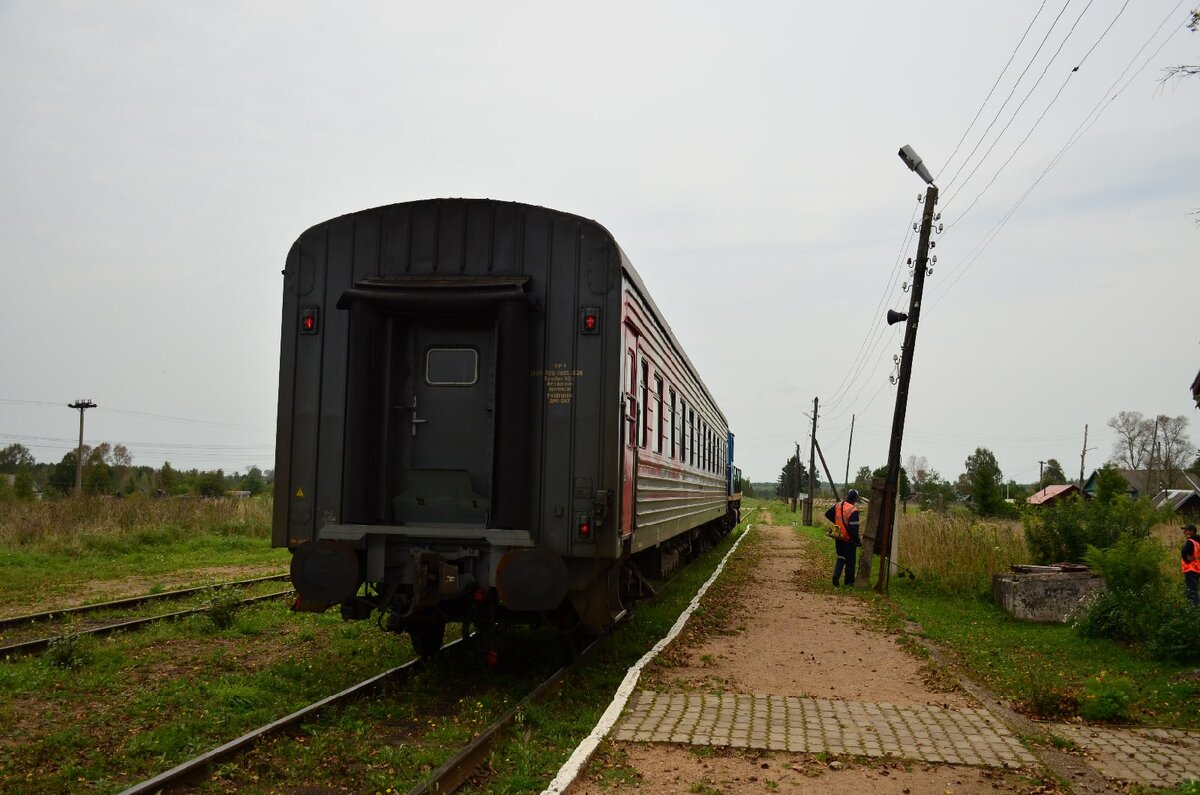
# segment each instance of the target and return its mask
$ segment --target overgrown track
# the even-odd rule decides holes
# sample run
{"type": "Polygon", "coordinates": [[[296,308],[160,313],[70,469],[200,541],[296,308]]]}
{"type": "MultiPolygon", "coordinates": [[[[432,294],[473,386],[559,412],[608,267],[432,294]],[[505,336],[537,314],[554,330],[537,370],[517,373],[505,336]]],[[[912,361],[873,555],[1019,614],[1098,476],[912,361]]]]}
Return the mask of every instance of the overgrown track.
{"type": "MultiPolygon", "coordinates": [[[[216,748],[178,765],[174,768],[124,790],[120,795],[148,795],[185,782],[217,762],[227,759],[269,737],[298,724],[302,721],[329,707],[362,697],[385,681],[400,675],[408,675],[419,669],[425,660],[416,658],[406,663],[374,676],[333,695],[315,702],[271,723],[254,730],[216,748]]],[[[442,653],[462,642],[460,638],[442,646],[442,653]]]]}
{"type": "MultiPolygon", "coordinates": [[[[261,741],[297,725],[326,708],[364,697],[386,680],[418,672],[425,661],[420,657],[365,680],[338,693],[320,700],[185,762],[167,771],[124,790],[120,795],[146,795],[185,783],[214,765],[250,748],[261,741]]],[[[595,640],[582,650],[575,661],[559,669],[537,686],[524,698],[430,775],[429,779],[410,791],[414,793],[446,793],[454,791],[474,773],[486,759],[493,745],[514,722],[517,716],[530,705],[540,703],[557,694],[588,653],[602,641],[595,640]]],[[[464,640],[456,639],[442,647],[441,654],[445,654],[464,640]]]]}
{"type": "MultiPolygon", "coordinates": [[[[206,612],[211,608],[199,607],[170,613],[127,620],[99,627],[67,633],[66,635],[46,637],[0,646],[0,659],[12,655],[30,654],[44,651],[55,641],[65,637],[85,636],[90,635],[99,636],[136,628],[151,623],[180,618],[206,612]]],[[[236,604],[246,605],[293,594],[291,589],[242,599],[236,604]]]]}
{"type": "Polygon", "coordinates": [[[275,575],[234,581],[121,599],[100,603],[60,609],[0,619],[0,630],[72,616],[110,609],[121,609],[159,601],[184,598],[193,595],[228,587],[246,586],[266,582],[285,580],[289,578],[289,574],[275,575]]]}
{"type": "Polygon", "coordinates": [[[582,650],[576,660],[558,670],[535,688],[524,698],[496,721],[481,732],[449,760],[432,773],[426,781],[410,790],[408,795],[425,795],[429,793],[449,793],[454,791],[472,776],[487,759],[492,747],[505,731],[528,706],[541,703],[559,692],[586,655],[603,641],[596,639],[582,650]]]}

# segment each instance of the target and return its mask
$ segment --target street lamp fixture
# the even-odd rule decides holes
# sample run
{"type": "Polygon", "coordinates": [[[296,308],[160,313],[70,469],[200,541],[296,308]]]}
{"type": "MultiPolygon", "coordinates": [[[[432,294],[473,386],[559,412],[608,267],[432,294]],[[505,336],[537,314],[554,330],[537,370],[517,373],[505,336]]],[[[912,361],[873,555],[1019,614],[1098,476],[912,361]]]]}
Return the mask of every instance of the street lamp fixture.
{"type": "Polygon", "coordinates": [[[898,152],[899,156],[910,169],[918,174],[927,184],[932,185],[934,180],[920,157],[910,145],[904,145],[898,152]]]}

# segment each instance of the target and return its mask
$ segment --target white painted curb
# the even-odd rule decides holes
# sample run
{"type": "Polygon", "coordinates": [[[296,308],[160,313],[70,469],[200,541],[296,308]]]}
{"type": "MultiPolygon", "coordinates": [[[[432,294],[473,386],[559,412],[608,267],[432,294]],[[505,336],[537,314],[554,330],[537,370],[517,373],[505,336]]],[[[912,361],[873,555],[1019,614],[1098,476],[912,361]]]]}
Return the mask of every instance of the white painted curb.
{"type": "Polygon", "coordinates": [[[723,570],[728,560],[751,531],[753,525],[747,525],[746,530],[735,542],[711,576],[700,589],[666,635],[657,643],[629,670],[616,692],[614,698],[588,736],[582,741],[541,795],[561,795],[573,782],[620,716],[629,698],[633,693],[644,667],[677,636],[699,605],[701,599],[723,570]]]}

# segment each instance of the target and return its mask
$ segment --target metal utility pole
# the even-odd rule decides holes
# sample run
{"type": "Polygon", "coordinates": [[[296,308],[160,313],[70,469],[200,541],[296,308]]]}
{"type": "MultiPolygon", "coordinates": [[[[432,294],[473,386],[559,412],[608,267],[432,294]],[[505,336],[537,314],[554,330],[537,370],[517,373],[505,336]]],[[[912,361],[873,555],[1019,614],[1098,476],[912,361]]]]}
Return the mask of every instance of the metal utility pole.
{"type": "Polygon", "coordinates": [[[855,419],[855,415],[852,413],[852,422],[850,428],[850,436],[848,446],[844,484],[844,486],[848,491],[850,487],[848,479],[848,475],[851,463],[851,457],[853,438],[855,419]]]}
{"type": "Polygon", "coordinates": [[[78,497],[82,492],[83,441],[84,433],[84,413],[86,409],[96,407],[96,404],[89,399],[85,400],[78,400],[68,406],[79,411],[79,439],[77,451],[77,463],[74,494],[78,497]]]}
{"type": "Polygon", "coordinates": [[[818,414],[818,398],[814,397],[814,406],[812,418],[812,428],[810,436],[810,465],[808,469],[808,494],[805,506],[803,521],[806,526],[813,526],[813,512],[815,484],[815,432],[818,414]]]}
{"type": "MultiPolygon", "coordinates": [[[[913,283],[902,351],[886,478],[882,484],[874,483],[862,556],[856,579],[856,587],[864,588],[869,585],[871,557],[875,538],[879,537],[881,554],[891,557],[890,546],[895,515],[899,476],[901,448],[917,331],[919,323],[924,281],[928,265],[931,233],[938,199],[938,190],[927,170],[911,147],[905,146],[899,152],[901,159],[928,183],[923,202],[923,209],[913,283]]],[[[875,591],[883,594],[890,572],[890,566],[880,565],[875,591]]]]}
{"type": "Polygon", "coordinates": [[[1045,461],[1039,459],[1039,490],[1045,489],[1045,485],[1043,481],[1043,476],[1045,461]]]}

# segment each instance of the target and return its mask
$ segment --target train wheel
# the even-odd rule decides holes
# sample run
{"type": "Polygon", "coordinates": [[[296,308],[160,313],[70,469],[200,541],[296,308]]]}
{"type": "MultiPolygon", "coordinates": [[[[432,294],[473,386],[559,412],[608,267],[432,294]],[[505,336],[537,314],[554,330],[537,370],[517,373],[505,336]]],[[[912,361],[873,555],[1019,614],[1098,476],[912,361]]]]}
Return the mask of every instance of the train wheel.
{"type": "Polygon", "coordinates": [[[407,628],[414,651],[421,657],[430,657],[436,654],[443,644],[445,635],[445,622],[413,622],[407,628]]]}

